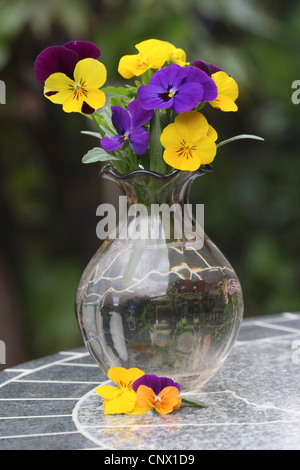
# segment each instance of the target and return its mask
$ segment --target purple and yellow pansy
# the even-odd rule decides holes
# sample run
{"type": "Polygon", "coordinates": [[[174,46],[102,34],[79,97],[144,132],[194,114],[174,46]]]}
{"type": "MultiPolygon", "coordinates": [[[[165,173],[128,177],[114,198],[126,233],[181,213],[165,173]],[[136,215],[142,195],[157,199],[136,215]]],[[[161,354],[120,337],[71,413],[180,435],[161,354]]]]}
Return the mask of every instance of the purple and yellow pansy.
{"type": "Polygon", "coordinates": [[[99,60],[101,53],[98,47],[89,41],[71,41],[59,46],[50,46],[39,54],[34,65],[37,80],[44,86],[44,96],[52,102],[61,105],[66,114],[74,112],[85,114],[93,120],[98,132],[86,132],[98,138],[99,146],[83,158],[84,163],[99,161],[111,161],[117,171],[145,169],[166,173],[176,169],[183,171],[194,171],[213,162],[218,146],[240,138],[253,138],[264,140],[254,136],[244,135],[231,138],[217,144],[217,133],[204,116],[202,110],[206,103],[223,112],[236,112],[238,108],[236,102],[239,94],[238,85],[231,75],[212,63],[197,59],[187,63],[186,52],[167,41],[155,39],[147,39],[135,45],[136,53],[124,55],[119,61],[118,70],[121,76],[126,79],[139,78],[134,83],[123,87],[103,87],[107,78],[106,66],[99,60]]]}

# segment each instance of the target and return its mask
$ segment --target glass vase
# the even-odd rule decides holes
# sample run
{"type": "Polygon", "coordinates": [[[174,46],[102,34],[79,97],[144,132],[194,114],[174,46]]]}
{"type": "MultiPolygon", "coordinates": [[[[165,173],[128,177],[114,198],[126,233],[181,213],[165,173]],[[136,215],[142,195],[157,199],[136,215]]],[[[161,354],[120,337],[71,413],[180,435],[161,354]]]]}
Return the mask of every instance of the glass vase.
{"type": "Polygon", "coordinates": [[[110,169],[103,169],[102,176],[117,184],[121,192],[122,209],[119,214],[119,222],[108,236],[85,269],[79,284],[76,297],[76,314],[86,348],[105,373],[112,367],[139,368],[146,373],[169,377],[180,383],[183,391],[197,390],[217,371],[230,352],[238,332],[243,313],[243,302],[241,286],[234,270],[222,253],[203,231],[203,219],[195,216],[188,200],[190,188],[195,178],[204,172],[174,171],[167,175],[161,175],[144,170],[135,171],[127,175],[121,175],[110,169]]]}

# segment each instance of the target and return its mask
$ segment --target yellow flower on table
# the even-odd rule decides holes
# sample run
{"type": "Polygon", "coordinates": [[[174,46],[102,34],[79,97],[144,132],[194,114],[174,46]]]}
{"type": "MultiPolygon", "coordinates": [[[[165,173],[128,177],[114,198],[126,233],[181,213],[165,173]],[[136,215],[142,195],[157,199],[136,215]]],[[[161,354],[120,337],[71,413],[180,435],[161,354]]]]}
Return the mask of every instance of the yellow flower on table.
{"type": "Polygon", "coordinates": [[[163,157],[167,164],[176,169],[190,171],[196,171],[201,165],[211,163],[216,155],[216,146],[217,134],[213,127],[209,125],[206,119],[201,113],[194,111],[187,111],[189,112],[179,114],[173,123],[169,124],[163,131],[161,137],[161,143],[165,148],[163,157]]]}
{"type": "Polygon", "coordinates": [[[239,89],[238,91],[238,86],[234,79],[221,70],[211,75],[211,77],[217,85],[218,90],[218,94],[216,99],[209,103],[215,108],[217,108],[225,112],[233,111],[234,112],[238,110],[238,108],[235,102],[238,97],[239,89]]]}
{"type": "Polygon", "coordinates": [[[74,79],[72,79],[64,73],[59,72],[51,74],[45,81],[44,94],[48,99],[54,103],[62,105],[64,111],[68,113],[75,112],[90,114],[99,108],[104,106],[106,99],[104,92],[98,89],[106,82],[107,73],[105,66],[97,60],[90,58],[86,58],[77,62],[74,71],[74,79]]]}
{"type": "Polygon", "coordinates": [[[118,414],[122,413],[131,414],[141,414],[149,410],[139,406],[136,402],[136,393],[132,388],[133,382],[142,376],[145,375],[144,372],[137,368],[126,369],[121,367],[110,368],[107,374],[108,376],[118,387],[107,385],[100,386],[95,390],[104,400],[103,404],[105,408],[105,414],[118,414]]]}

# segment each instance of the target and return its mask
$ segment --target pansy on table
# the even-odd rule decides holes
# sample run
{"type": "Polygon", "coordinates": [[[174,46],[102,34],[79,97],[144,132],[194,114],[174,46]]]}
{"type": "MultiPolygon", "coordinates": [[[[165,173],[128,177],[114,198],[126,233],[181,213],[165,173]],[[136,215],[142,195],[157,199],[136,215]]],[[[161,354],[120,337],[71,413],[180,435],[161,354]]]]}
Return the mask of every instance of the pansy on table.
{"type": "Polygon", "coordinates": [[[184,398],[180,395],[181,385],[170,378],[162,377],[152,374],[146,374],[138,368],[133,368],[127,369],[120,367],[115,367],[108,370],[107,376],[114,382],[116,386],[110,385],[101,385],[94,391],[103,398],[104,414],[127,414],[131,415],[142,414],[152,410],[156,411],[161,415],[166,415],[178,409],[183,404],[196,406],[202,408],[206,408],[205,404],[196,400],[184,398]]]}
{"type": "Polygon", "coordinates": [[[123,174],[142,169],[149,170],[162,174],[167,174],[176,169],[183,171],[191,171],[211,169],[210,165],[214,160],[220,146],[242,138],[263,139],[249,134],[242,134],[216,143],[218,134],[204,116],[203,111],[206,103],[222,113],[234,112],[238,111],[237,101],[239,94],[238,86],[233,77],[218,66],[198,58],[188,63],[184,50],[167,41],[156,39],[147,39],[135,45],[136,53],[123,55],[119,60],[118,71],[121,76],[130,82],[122,86],[104,86],[107,78],[107,71],[105,66],[100,60],[101,53],[99,47],[88,41],[71,41],[59,46],[50,46],[39,54],[34,65],[37,80],[44,85],[44,96],[52,102],[61,105],[66,113],[79,112],[94,122],[96,132],[89,130],[82,132],[96,137],[98,144],[83,157],[83,163],[109,162],[114,169],[123,174]]]}

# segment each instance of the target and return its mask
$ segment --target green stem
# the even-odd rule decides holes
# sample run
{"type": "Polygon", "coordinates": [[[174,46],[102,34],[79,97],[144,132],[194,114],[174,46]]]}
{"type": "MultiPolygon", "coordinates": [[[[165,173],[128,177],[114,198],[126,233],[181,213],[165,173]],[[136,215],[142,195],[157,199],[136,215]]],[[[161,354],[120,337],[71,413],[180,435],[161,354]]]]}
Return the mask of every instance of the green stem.
{"type": "Polygon", "coordinates": [[[225,140],[217,144],[217,148],[219,148],[221,146],[234,141],[242,139],[252,139],[257,140],[264,141],[264,139],[258,136],[254,135],[243,134],[225,140]]]}
{"type": "Polygon", "coordinates": [[[104,133],[101,127],[98,123],[96,117],[95,118],[94,114],[91,114],[90,116],[96,126],[98,131],[103,138],[105,134],[104,133]]]}
{"type": "Polygon", "coordinates": [[[166,164],[164,161],[162,156],[163,150],[160,140],[161,134],[161,126],[159,110],[155,110],[152,118],[150,124],[149,146],[150,152],[150,170],[161,174],[165,174],[166,170],[166,164]]]}
{"type": "Polygon", "coordinates": [[[186,399],[188,398],[181,397],[182,399],[182,403],[184,403],[188,405],[195,406],[201,408],[208,408],[208,406],[204,403],[197,400],[191,399],[192,398],[186,399]]]}

